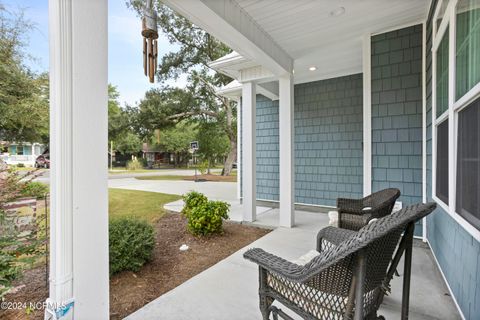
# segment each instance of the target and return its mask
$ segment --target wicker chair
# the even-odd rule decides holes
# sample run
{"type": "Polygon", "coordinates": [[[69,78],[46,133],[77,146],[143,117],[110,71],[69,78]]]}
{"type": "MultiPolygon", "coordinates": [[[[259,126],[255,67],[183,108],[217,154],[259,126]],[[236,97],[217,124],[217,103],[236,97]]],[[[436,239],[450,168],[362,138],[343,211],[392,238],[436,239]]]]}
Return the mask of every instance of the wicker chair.
{"type": "Polygon", "coordinates": [[[389,289],[389,283],[403,253],[405,253],[404,286],[403,290],[402,319],[408,319],[408,309],[411,260],[414,223],[434,210],[435,203],[409,206],[393,214],[384,217],[367,225],[358,232],[350,230],[328,227],[320,231],[318,237],[321,242],[320,254],[304,266],[293,263],[257,248],[251,249],[244,254],[244,258],[259,264],[259,283],[260,309],[264,320],[272,314],[275,320],[280,316],[285,319],[293,319],[271,304],[276,300],[306,319],[338,320],[355,319],[383,319],[376,315],[384,296],[389,289]]]}
{"type": "Polygon", "coordinates": [[[367,224],[371,219],[378,218],[388,215],[392,212],[395,202],[400,197],[400,191],[397,189],[391,188],[389,189],[385,189],[374,193],[362,199],[353,199],[337,198],[338,217],[338,226],[341,228],[353,230],[357,231],[367,224]]]}

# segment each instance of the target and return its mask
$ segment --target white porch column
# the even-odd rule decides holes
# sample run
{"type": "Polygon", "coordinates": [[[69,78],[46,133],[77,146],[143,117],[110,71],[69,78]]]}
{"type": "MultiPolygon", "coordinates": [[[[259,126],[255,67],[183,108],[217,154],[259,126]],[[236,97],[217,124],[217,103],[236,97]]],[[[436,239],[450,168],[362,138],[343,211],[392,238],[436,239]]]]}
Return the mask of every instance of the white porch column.
{"type": "Polygon", "coordinates": [[[280,179],[279,183],[280,217],[279,225],[285,227],[293,227],[295,223],[294,199],[295,195],[295,181],[294,176],[295,172],[294,163],[294,92],[293,77],[290,73],[279,78],[279,163],[280,179]]]}
{"type": "Polygon", "coordinates": [[[237,198],[240,200],[242,196],[242,192],[241,188],[242,184],[242,143],[241,139],[242,129],[242,113],[241,111],[242,107],[241,102],[241,98],[237,98],[239,99],[236,99],[237,107],[237,198]]]}
{"type": "Polygon", "coordinates": [[[251,222],[256,219],[256,85],[252,82],[247,82],[242,85],[242,111],[243,117],[242,121],[243,127],[243,201],[243,220],[251,222]]]}
{"type": "Polygon", "coordinates": [[[372,122],[371,115],[372,117],[371,92],[371,35],[368,34],[363,36],[363,195],[366,196],[372,193],[372,122]]]}
{"type": "Polygon", "coordinates": [[[108,319],[109,313],[108,216],[107,147],[107,0],[49,0],[50,66],[50,115],[51,191],[51,204],[50,301],[60,305],[74,298],[73,308],[66,314],[65,319],[108,319]]]}

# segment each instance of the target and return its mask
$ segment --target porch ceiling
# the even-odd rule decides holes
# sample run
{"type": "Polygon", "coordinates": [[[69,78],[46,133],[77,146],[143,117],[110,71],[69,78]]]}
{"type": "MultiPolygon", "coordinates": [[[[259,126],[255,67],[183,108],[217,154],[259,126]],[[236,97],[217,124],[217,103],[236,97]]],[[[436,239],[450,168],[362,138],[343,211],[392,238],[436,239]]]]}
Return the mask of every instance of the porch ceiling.
{"type": "Polygon", "coordinates": [[[400,26],[421,22],[427,15],[429,0],[329,0],[323,1],[301,0],[294,1],[276,0],[236,0],[239,6],[281,47],[294,59],[295,74],[296,82],[303,82],[362,71],[362,35],[369,33],[377,33],[400,26]],[[344,14],[331,17],[331,13],[341,7],[345,9],[344,14]],[[317,70],[312,72],[307,69],[311,66],[316,66],[317,70]]]}

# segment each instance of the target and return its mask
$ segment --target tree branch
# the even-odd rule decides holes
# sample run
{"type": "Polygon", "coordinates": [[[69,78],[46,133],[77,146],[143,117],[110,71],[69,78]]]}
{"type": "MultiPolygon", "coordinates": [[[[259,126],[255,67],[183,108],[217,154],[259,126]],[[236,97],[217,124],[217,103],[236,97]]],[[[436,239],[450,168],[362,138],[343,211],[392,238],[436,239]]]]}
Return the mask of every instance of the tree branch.
{"type": "Polygon", "coordinates": [[[193,111],[180,113],[166,117],[167,120],[172,120],[189,116],[198,115],[207,115],[216,118],[217,118],[220,116],[216,113],[211,111],[204,110],[200,111],[193,111]]]}

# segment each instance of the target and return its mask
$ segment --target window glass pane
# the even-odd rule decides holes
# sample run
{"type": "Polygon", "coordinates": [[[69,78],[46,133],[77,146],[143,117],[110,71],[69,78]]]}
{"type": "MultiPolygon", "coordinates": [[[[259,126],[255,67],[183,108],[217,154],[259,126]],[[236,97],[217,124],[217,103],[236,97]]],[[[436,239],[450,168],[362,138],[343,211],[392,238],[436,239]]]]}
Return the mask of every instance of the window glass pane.
{"type": "Polygon", "coordinates": [[[457,166],[456,212],[461,215],[475,226],[480,229],[480,134],[480,99],[477,100],[460,112],[459,111],[458,126],[457,166]]]}
{"type": "Polygon", "coordinates": [[[459,99],[480,81],[480,0],[460,0],[457,5],[456,26],[456,99],[459,99]]]}
{"type": "Polygon", "coordinates": [[[446,204],[448,204],[448,147],[448,119],[437,126],[437,152],[436,175],[436,196],[446,204]]]}
{"type": "Polygon", "coordinates": [[[448,87],[449,77],[448,73],[449,69],[448,49],[449,45],[449,37],[448,28],[443,38],[440,43],[436,53],[436,114],[437,117],[444,113],[448,108],[448,87]]]}
{"type": "Polygon", "coordinates": [[[17,146],[17,155],[24,155],[24,147],[22,146],[17,146]]]}
{"type": "Polygon", "coordinates": [[[442,2],[438,5],[440,5],[440,9],[439,13],[437,17],[436,24],[436,30],[438,31],[439,28],[444,15],[445,15],[446,8],[448,4],[448,1],[446,0],[442,0],[444,1],[439,1],[442,2]]]}

